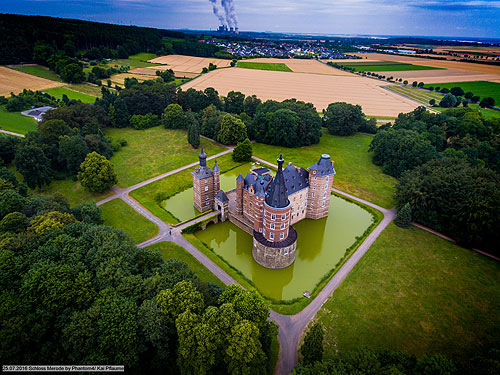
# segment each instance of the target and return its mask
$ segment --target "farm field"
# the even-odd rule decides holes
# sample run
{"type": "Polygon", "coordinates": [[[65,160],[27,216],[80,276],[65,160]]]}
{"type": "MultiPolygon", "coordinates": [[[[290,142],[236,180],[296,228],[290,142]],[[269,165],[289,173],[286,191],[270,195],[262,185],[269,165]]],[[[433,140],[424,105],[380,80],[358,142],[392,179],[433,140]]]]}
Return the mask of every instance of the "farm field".
{"type": "Polygon", "coordinates": [[[410,82],[416,81],[436,85],[436,82],[454,82],[465,81],[488,80],[495,80],[496,78],[500,78],[500,75],[496,75],[477,73],[473,73],[461,70],[453,69],[449,69],[447,70],[436,70],[414,71],[389,71],[385,72],[385,76],[392,76],[397,79],[397,77],[410,82]]]}
{"type": "Polygon", "coordinates": [[[353,76],[353,74],[337,69],[335,69],[314,59],[288,59],[266,58],[258,58],[254,59],[244,60],[249,62],[266,63],[283,63],[287,65],[293,72],[300,73],[323,74],[337,76],[353,76]]]}
{"type": "MultiPolygon", "coordinates": [[[[111,128],[105,130],[105,134],[115,139],[124,139],[129,144],[116,152],[110,160],[114,165],[118,180],[117,187],[127,187],[190,163],[197,161],[200,149],[193,149],[187,141],[187,132],[183,130],[175,130],[158,127],[142,130],[137,130],[130,128],[119,129],[111,128]]],[[[206,154],[213,155],[221,152],[226,149],[210,141],[203,139],[202,141],[206,154]]]]}
{"type": "Polygon", "coordinates": [[[122,230],[137,244],[141,243],[155,236],[158,232],[158,227],[153,223],[138,213],[126,203],[120,199],[114,199],[100,206],[102,213],[104,224],[122,230]]]}
{"type": "Polygon", "coordinates": [[[437,83],[433,84],[434,87],[438,86],[442,88],[446,88],[450,89],[457,86],[462,88],[466,92],[472,92],[482,98],[486,97],[490,97],[494,98],[497,105],[500,105],[500,83],[491,82],[485,81],[474,81],[470,82],[455,82],[437,83]]]}
{"type": "Polygon", "coordinates": [[[22,115],[18,112],[8,112],[5,108],[5,106],[0,106],[0,129],[9,131],[21,134],[26,134],[31,131],[36,131],[38,130],[36,121],[32,118],[27,116],[22,115]]]}
{"type": "Polygon", "coordinates": [[[43,90],[45,92],[61,100],[64,94],[70,99],[80,100],[84,103],[95,103],[96,97],[79,92],[75,91],[70,88],[72,86],[65,86],[43,90]]]}
{"type": "Polygon", "coordinates": [[[100,97],[102,96],[101,87],[95,85],[83,83],[79,84],[73,84],[66,86],[68,88],[74,91],[89,95],[89,96],[100,97]]]}
{"type": "Polygon", "coordinates": [[[65,83],[57,82],[43,78],[5,67],[0,66],[0,96],[10,96],[11,92],[17,94],[23,91],[23,89],[40,90],[56,87],[63,86],[65,83]]]}
{"type": "Polygon", "coordinates": [[[286,64],[282,63],[264,63],[256,62],[242,61],[237,63],[237,68],[254,69],[260,70],[279,71],[292,72],[292,71],[286,64]]]}
{"type": "Polygon", "coordinates": [[[62,82],[62,81],[59,75],[45,67],[39,65],[33,64],[27,65],[16,65],[8,66],[12,69],[32,75],[43,78],[51,80],[58,82],[62,82]]]}
{"type": "Polygon", "coordinates": [[[416,108],[416,103],[389,92],[379,87],[379,81],[353,75],[345,76],[333,76],[318,74],[279,72],[244,69],[223,69],[210,72],[184,85],[184,89],[192,88],[203,90],[209,87],[215,88],[221,95],[225,95],[232,90],[238,90],[247,95],[255,95],[263,100],[271,99],[280,101],[291,98],[313,103],[318,111],[326,108],[330,103],[340,101],[361,105],[365,114],[377,116],[396,116],[402,112],[409,112],[416,108]]]}
{"type": "Polygon", "coordinates": [[[388,209],[396,206],[393,197],[395,191],[394,187],[397,180],[389,175],[383,174],[381,168],[372,164],[372,154],[367,152],[373,137],[367,135],[357,134],[348,137],[334,136],[329,134],[325,131],[319,144],[297,148],[288,148],[257,143],[253,143],[253,155],[276,165],[277,155],[282,153],[286,163],[291,162],[296,165],[306,168],[310,167],[313,163],[318,161],[321,154],[326,153],[330,155],[335,164],[336,174],[334,178],[333,187],[364,199],[388,209]]]}
{"type": "Polygon", "coordinates": [[[177,77],[181,77],[194,78],[187,75],[189,73],[199,75],[204,67],[208,67],[210,63],[215,64],[219,68],[230,66],[231,60],[211,58],[207,58],[178,55],[168,55],[166,56],[162,56],[149,60],[149,62],[163,65],[167,65],[165,69],[172,69],[177,77]]]}
{"type": "Polygon", "coordinates": [[[432,67],[448,69],[454,69],[469,72],[474,74],[481,73],[487,75],[496,75],[500,80],[500,66],[481,64],[443,60],[436,60],[421,58],[410,56],[404,56],[375,53],[364,53],[362,54],[354,54],[364,58],[382,61],[389,61],[413,64],[422,65],[432,67]]]}
{"type": "Polygon", "coordinates": [[[133,55],[129,56],[129,60],[146,61],[153,59],[157,57],[157,55],[153,53],[146,53],[142,52],[144,53],[140,53],[133,55]]]}
{"type": "MultiPolygon", "coordinates": [[[[120,86],[124,86],[125,77],[126,78],[135,78],[140,82],[147,80],[152,79],[152,77],[141,74],[122,73],[118,73],[120,74],[113,75],[110,79],[113,84],[117,84],[120,86]]],[[[107,86],[107,80],[109,79],[105,79],[101,80],[103,86],[107,86]]]]}
{"type": "Polygon", "coordinates": [[[354,350],[362,347],[399,350],[419,356],[437,353],[456,358],[465,358],[498,343],[498,328],[500,324],[500,293],[500,263],[470,250],[465,249],[418,228],[402,229],[391,223],[325,304],[315,317],[325,328],[325,355],[334,354],[338,351],[354,350]]]}
{"type": "Polygon", "coordinates": [[[348,63],[343,65],[348,67],[353,68],[357,71],[362,72],[381,72],[392,71],[396,72],[403,71],[428,70],[444,69],[442,68],[428,67],[428,66],[399,63],[384,63],[348,63]]]}
{"type": "Polygon", "coordinates": [[[162,242],[147,247],[151,250],[156,250],[160,252],[165,260],[166,261],[171,258],[177,259],[185,262],[188,266],[202,281],[206,282],[210,282],[223,287],[224,285],[219,279],[196,259],[182,247],[174,243],[170,242],[162,242]]]}

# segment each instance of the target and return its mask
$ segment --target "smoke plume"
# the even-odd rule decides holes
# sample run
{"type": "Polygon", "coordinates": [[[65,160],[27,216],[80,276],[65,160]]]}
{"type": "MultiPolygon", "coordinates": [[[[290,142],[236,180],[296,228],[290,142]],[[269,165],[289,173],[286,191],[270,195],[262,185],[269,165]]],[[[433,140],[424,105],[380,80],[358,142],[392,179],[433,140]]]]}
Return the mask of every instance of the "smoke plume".
{"type": "Polygon", "coordinates": [[[209,0],[212,4],[214,16],[215,14],[218,19],[220,24],[223,25],[226,23],[223,15],[219,13],[219,8],[217,2],[217,0],[209,0]]]}

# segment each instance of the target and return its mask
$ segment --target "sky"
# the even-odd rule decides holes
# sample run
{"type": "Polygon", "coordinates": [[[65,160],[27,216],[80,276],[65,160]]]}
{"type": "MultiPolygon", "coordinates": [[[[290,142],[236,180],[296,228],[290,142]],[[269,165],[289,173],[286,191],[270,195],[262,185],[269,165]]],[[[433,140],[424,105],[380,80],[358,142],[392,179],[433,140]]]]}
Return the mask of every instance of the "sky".
{"type": "MultiPolygon", "coordinates": [[[[240,30],[326,34],[434,36],[500,38],[500,0],[245,0],[232,0],[240,30]]],[[[0,0],[0,13],[11,13],[55,16],[129,25],[147,26],[168,29],[188,29],[203,30],[216,29],[219,24],[217,17],[212,13],[212,3],[208,0],[0,0]]],[[[221,13],[225,14],[219,0],[212,0],[217,2],[221,13]]]]}

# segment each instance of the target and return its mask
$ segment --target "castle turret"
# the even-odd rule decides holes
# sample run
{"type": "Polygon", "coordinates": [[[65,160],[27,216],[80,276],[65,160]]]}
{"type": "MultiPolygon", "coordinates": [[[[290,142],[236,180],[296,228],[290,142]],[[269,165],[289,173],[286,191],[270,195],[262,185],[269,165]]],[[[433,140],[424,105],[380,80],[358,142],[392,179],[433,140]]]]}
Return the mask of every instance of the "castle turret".
{"type": "Polygon", "coordinates": [[[198,211],[203,212],[207,211],[213,208],[215,195],[218,190],[214,190],[214,173],[206,164],[206,160],[207,156],[202,147],[202,149],[199,155],[199,167],[192,172],[193,180],[193,202],[194,206],[198,211]]]}
{"type": "Polygon", "coordinates": [[[236,195],[236,212],[241,215],[243,214],[243,195],[244,179],[240,173],[236,180],[236,186],[237,184],[236,190],[237,194],[236,195]]]}
{"type": "Polygon", "coordinates": [[[282,166],[284,161],[280,154],[278,161],[278,170],[275,177],[268,186],[265,195],[263,214],[263,227],[262,232],[254,230],[254,241],[252,254],[256,262],[265,267],[275,269],[284,268],[293,263],[295,257],[297,234],[294,228],[290,226],[290,214],[291,208],[286,189],[282,166]]]}
{"type": "Polygon", "coordinates": [[[213,168],[214,180],[214,192],[218,192],[220,189],[220,169],[217,163],[217,160],[215,160],[215,163],[213,168]]]}
{"type": "Polygon", "coordinates": [[[335,173],[333,161],[330,160],[330,155],[326,154],[323,154],[318,162],[313,164],[309,169],[309,184],[310,184],[308,200],[308,208],[306,218],[319,219],[328,216],[329,206],[333,180],[335,173]]]}

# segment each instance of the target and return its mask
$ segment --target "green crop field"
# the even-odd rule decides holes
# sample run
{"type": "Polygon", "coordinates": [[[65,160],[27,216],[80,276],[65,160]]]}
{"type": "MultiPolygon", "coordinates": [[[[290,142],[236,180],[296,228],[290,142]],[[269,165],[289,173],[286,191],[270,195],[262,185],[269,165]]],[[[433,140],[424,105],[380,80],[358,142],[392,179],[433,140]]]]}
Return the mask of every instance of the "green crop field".
{"type": "Polygon", "coordinates": [[[373,138],[372,136],[357,134],[348,137],[332,136],[325,131],[319,144],[297,148],[288,148],[257,143],[252,144],[254,155],[274,164],[281,152],[285,159],[285,163],[291,162],[296,165],[306,168],[310,167],[313,163],[319,160],[321,154],[325,153],[330,154],[332,159],[335,163],[336,174],[332,185],[336,188],[386,208],[391,208],[396,204],[393,196],[395,192],[394,187],[397,180],[389,175],[383,174],[381,168],[372,164],[372,154],[368,152],[369,145],[373,138]]]}
{"type": "Polygon", "coordinates": [[[500,321],[500,262],[490,259],[471,250],[465,249],[418,228],[403,229],[391,224],[379,237],[345,280],[324,305],[316,317],[325,327],[325,355],[334,354],[338,351],[354,350],[365,347],[376,349],[390,348],[418,355],[439,353],[456,358],[469,358],[471,354],[498,344],[500,321]]]}
{"type": "Polygon", "coordinates": [[[246,62],[238,62],[237,67],[240,68],[250,69],[265,70],[276,71],[293,72],[286,64],[282,63],[262,63],[250,62],[244,61],[246,62]]]}
{"type": "Polygon", "coordinates": [[[75,91],[95,97],[100,97],[102,96],[101,87],[95,85],[84,83],[80,83],[82,84],[71,84],[66,86],[67,88],[72,90],[75,91]]]}
{"type": "Polygon", "coordinates": [[[162,255],[165,260],[172,258],[180,260],[186,263],[191,270],[204,282],[210,282],[218,285],[222,287],[225,285],[211,272],[196,259],[186,250],[180,246],[174,243],[170,242],[161,242],[147,247],[147,249],[159,251],[162,255]]]}
{"type": "Polygon", "coordinates": [[[97,97],[78,92],[68,88],[69,86],[62,86],[64,87],[59,87],[48,89],[43,90],[43,91],[57,98],[57,99],[61,99],[64,94],[70,99],[79,100],[84,103],[94,103],[97,97]]]}
{"type": "Polygon", "coordinates": [[[22,115],[18,112],[8,112],[5,108],[5,106],[0,106],[0,129],[9,131],[21,134],[26,134],[31,131],[36,131],[38,130],[36,121],[32,118],[27,116],[22,115]]]}
{"type": "Polygon", "coordinates": [[[153,59],[157,57],[157,55],[153,53],[138,53],[138,54],[130,56],[129,57],[130,60],[145,61],[147,61],[153,59]]]}
{"type": "Polygon", "coordinates": [[[153,223],[138,213],[126,203],[120,199],[114,199],[100,206],[105,225],[111,226],[124,231],[137,245],[157,235],[158,231],[158,227],[153,223]]]}
{"type": "Polygon", "coordinates": [[[62,82],[61,78],[54,72],[45,67],[38,65],[15,65],[10,67],[12,69],[23,72],[28,74],[47,79],[59,82],[62,82]]]}
{"type": "MultiPolygon", "coordinates": [[[[130,128],[121,129],[111,128],[105,130],[105,134],[115,139],[124,139],[129,144],[113,155],[110,161],[114,164],[117,175],[119,187],[127,187],[190,163],[197,162],[200,149],[194,149],[187,141],[187,132],[183,130],[170,130],[160,126],[144,130],[137,130],[130,128]]],[[[202,142],[205,151],[209,156],[222,152],[225,148],[202,138],[202,142]]]]}
{"type": "Polygon", "coordinates": [[[460,87],[466,92],[472,92],[476,95],[482,98],[486,97],[490,97],[494,98],[497,106],[500,106],[500,83],[485,81],[471,81],[469,82],[463,82],[441,83],[436,83],[425,85],[427,87],[431,86],[435,87],[446,88],[450,89],[454,87],[460,87]]]}
{"type": "Polygon", "coordinates": [[[443,68],[438,68],[426,66],[409,64],[401,63],[393,64],[395,63],[385,64],[354,64],[351,63],[343,65],[348,67],[353,68],[357,71],[362,72],[372,72],[395,71],[402,71],[425,70],[434,70],[441,69],[443,68]]]}

